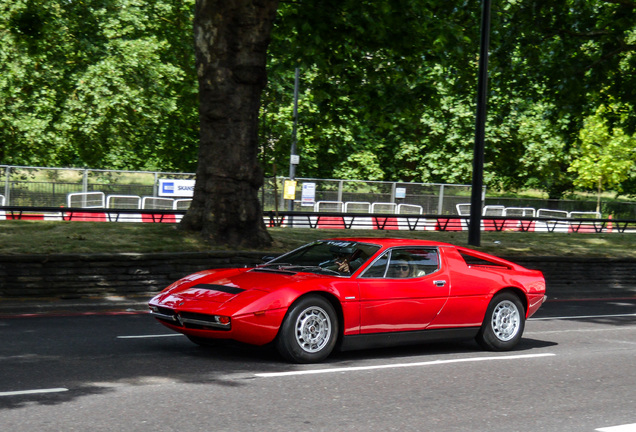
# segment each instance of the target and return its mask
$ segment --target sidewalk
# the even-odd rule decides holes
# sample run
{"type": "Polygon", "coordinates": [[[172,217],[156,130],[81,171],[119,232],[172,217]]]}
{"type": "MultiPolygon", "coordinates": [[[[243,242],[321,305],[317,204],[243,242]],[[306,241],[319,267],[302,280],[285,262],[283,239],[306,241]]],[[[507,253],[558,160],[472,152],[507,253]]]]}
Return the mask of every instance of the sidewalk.
{"type": "Polygon", "coordinates": [[[123,297],[115,296],[69,299],[48,298],[30,299],[12,299],[10,300],[0,299],[0,318],[16,316],[36,315],[60,315],[105,314],[146,313],[148,309],[147,303],[153,295],[150,294],[146,296],[130,297],[123,297]]]}

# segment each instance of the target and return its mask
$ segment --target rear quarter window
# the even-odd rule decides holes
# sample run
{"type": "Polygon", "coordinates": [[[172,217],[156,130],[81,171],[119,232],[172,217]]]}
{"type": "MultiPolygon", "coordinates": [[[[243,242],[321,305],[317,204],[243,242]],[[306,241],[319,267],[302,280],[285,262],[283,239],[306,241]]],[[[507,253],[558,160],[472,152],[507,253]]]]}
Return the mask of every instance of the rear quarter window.
{"type": "Polygon", "coordinates": [[[496,262],[490,261],[486,259],[472,255],[463,251],[458,250],[459,254],[464,260],[468,267],[473,268],[496,269],[500,270],[505,269],[510,269],[508,267],[496,262]]]}

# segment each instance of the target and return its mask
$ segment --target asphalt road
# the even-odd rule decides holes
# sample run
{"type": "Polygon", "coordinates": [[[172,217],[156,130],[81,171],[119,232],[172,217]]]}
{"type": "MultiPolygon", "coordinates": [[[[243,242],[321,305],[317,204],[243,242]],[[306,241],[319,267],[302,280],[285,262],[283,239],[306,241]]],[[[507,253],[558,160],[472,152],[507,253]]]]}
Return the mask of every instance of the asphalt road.
{"type": "Polygon", "coordinates": [[[0,319],[0,431],[444,431],[500,431],[617,432],[636,431],[636,300],[548,302],[527,325],[524,338],[516,351],[503,353],[484,352],[472,341],[399,348],[341,353],[318,365],[294,365],[283,362],[273,350],[230,347],[212,349],[198,347],[179,335],[175,335],[144,314],[127,314],[11,317],[0,319]]]}

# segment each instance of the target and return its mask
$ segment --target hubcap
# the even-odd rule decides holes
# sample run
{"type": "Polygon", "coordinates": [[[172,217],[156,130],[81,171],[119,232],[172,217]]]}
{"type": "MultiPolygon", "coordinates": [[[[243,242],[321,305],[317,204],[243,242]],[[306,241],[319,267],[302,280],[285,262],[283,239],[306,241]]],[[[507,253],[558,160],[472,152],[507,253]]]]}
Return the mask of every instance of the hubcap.
{"type": "Polygon", "coordinates": [[[331,322],[327,313],[321,307],[313,306],[303,311],[299,316],[296,322],[296,339],[300,347],[305,351],[309,353],[313,353],[318,352],[325,347],[329,341],[331,334],[331,322]]]}
{"type": "Polygon", "coordinates": [[[495,308],[492,315],[492,328],[495,335],[500,341],[508,341],[514,338],[518,333],[520,326],[520,314],[516,305],[510,301],[506,300],[499,303],[495,308]]]}

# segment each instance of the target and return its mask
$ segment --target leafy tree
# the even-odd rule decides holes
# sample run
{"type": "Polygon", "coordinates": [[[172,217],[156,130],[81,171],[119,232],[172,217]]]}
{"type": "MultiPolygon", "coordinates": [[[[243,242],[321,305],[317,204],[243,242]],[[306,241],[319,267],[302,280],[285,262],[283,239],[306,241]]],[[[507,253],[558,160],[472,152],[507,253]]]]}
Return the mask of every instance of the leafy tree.
{"type": "MultiPolygon", "coordinates": [[[[480,2],[427,0],[303,0],[279,3],[276,12],[267,62],[269,82],[264,90],[259,119],[259,143],[246,156],[258,155],[267,175],[285,174],[289,159],[294,68],[301,67],[299,146],[301,161],[296,175],[308,177],[469,183],[471,174],[480,2]]],[[[82,0],[0,0],[0,163],[137,169],[194,170],[197,162],[199,128],[197,79],[192,31],[195,0],[82,0]]],[[[587,152],[582,136],[591,118],[606,124],[611,137],[615,127],[632,137],[636,128],[636,117],[597,108],[617,104],[625,110],[632,109],[636,84],[635,0],[504,0],[493,3],[485,179],[488,186],[509,189],[530,187],[543,189],[554,199],[575,187],[584,187],[569,164],[587,152]]],[[[626,179],[603,186],[636,194],[634,167],[626,179]]],[[[227,8],[247,6],[245,0],[226,0],[227,8]]],[[[244,23],[230,14],[225,29],[244,23]]],[[[254,28],[263,15],[245,17],[254,28]]],[[[202,112],[201,124],[217,119],[202,112]]],[[[259,177],[258,167],[250,161],[246,166],[259,177]]],[[[249,109],[259,106],[250,92],[249,109]]],[[[239,31],[227,40],[242,41],[239,31]]],[[[251,2],[264,8],[270,1],[251,2]]],[[[210,132],[201,130],[206,144],[210,132]]],[[[250,117],[249,135],[254,139],[250,117]]]]}
{"type": "MultiPolygon", "coordinates": [[[[636,164],[636,137],[628,135],[619,125],[610,125],[605,117],[606,112],[617,113],[620,109],[617,105],[609,106],[601,105],[595,114],[586,118],[583,128],[580,133],[581,144],[568,170],[577,174],[575,184],[585,188],[597,188],[598,198],[596,211],[600,211],[601,192],[607,187],[620,188],[621,183],[628,178],[630,173],[636,164]]],[[[621,117],[625,120],[627,112],[623,112],[621,117]]]]}
{"type": "MultiPolygon", "coordinates": [[[[302,3],[282,4],[272,48],[269,95],[281,90],[287,93],[274,97],[289,114],[291,105],[291,70],[300,63],[303,74],[300,114],[300,139],[301,163],[298,174],[310,177],[345,177],[469,183],[472,173],[472,151],[474,136],[474,106],[478,40],[479,5],[462,5],[429,1],[370,2],[354,1],[329,5],[329,16],[323,16],[311,0],[302,3]],[[346,33],[355,34],[355,38],[346,37],[346,33]],[[375,27],[381,27],[383,31],[376,33],[375,27]],[[289,54],[282,58],[278,52],[289,54]]],[[[495,62],[489,122],[486,178],[491,186],[544,186],[557,197],[573,185],[566,172],[568,148],[564,136],[570,123],[561,119],[552,125],[548,114],[556,108],[542,96],[545,90],[540,82],[527,87],[509,88],[510,82],[500,70],[509,66],[495,62]],[[549,149],[560,153],[549,159],[537,149],[546,143],[546,134],[552,134],[549,149]]],[[[276,156],[280,164],[288,158],[289,144],[287,138],[292,127],[287,124],[276,142],[283,144],[268,154],[276,156]]],[[[265,125],[270,124],[267,113],[277,107],[265,104],[265,125]]],[[[511,59],[517,63],[523,63],[523,56],[519,53],[511,59]]],[[[277,122],[291,119],[284,116],[277,116],[277,122]]]]}
{"type": "MultiPolygon", "coordinates": [[[[480,10],[477,5],[433,1],[399,0],[362,1],[358,0],[332,1],[307,0],[302,2],[282,3],[273,36],[270,81],[276,83],[280,77],[290,84],[289,74],[297,65],[301,67],[303,95],[300,108],[300,138],[301,162],[297,174],[310,177],[330,177],[344,175],[367,175],[377,179],[395,179],[416,180],[427,177],[415,169],[411,160],[404,169],[395,156],[403,145],[417,145],[423,136],[421,121],[422,112],[438,106],[438,83],[449,75],[457,86],[451,90],[472,93],[474,86],[465,86],[465,77],[474,78],[474,70],[462,74],[456,64],[466,65],[477,50],[476,40],[478,29],[473,20],[480,10]]],[[[291,95],[289,87],[273,84],[275,89],[283,89],[291,95]]]]}
{"type": "Polygon", "coordinates": [[[88,0],[82,1],[2,0],[0,4],[0,94],[3,114],[0,120],[0,139],[5,143],[0,158],[3,163],[66,166],[97,166],[105,168],[193,168],[196,155],[197,103],[193,64],[194,54],[191,42],[191,17],[194,0],[159,0],[152,2],[137,0],[88,0]]]}
{"type": "MultiPolygon", "coordinates": [[[[479,12],[478,3],[402,0],[397,2],[356,0],[320,3],[306,1],[281,4],[271,49],[270,81],[280,84],[288,96],[276,98],[291,113],[291,71],[299,64],[304,75],[300,115],[301,127],[299,176],[322,177],[367,175],[377,179],[453,182],[470,181],[474,124],[474,89],[476,81],[479,12]],[[357,153],[374,155],[374,159],[350,156],[357,153]],[[365,171],[366,166],[374,167],[371,173],[365,171]]],[[[560,2],[506,0],[493,4],[489,109],[486,156],[486,180],[490,187],[538,187],[548,192],[550,198],[558,198],[573,187],[573,174],[567,168],[584,119],[600,105],[608,92],[620,100],[633,100],[632,85],[626,85],[634,76],[634,1],[572,0],[560,2]]],[[[281,129],[282,134],[268,142],[281,145],[267,154],[276,156],[279,166],[287,164],[290,126],[281,129]]],[[[277,108],[266,104],[266,113],[277,108]]],[[[278,120],[289,121],[290,117],[278,116],[278,120]]],[[[631,128],[632,118],[623,127],[631,128]]]]}
{"type": "Polygon", "coordinates": [[[561,109],[573,114],[593,112],[604,91],[613,94],[619,102],[631,102],[633,98],[632,89],[636,83],[633,71],[636,49],[636,43],[633,25],[636,18],[636,3],[632,0],[567,0],[556,2],[541,0],[519,1],[502,2],[501,19],[501,34],[494,54],[501,63],[510,63],[513,57],[520,56],[521,61],[515,61],[510,73],[515,75],[520,84],[545,83],[545,96],[551,96],[561,109]]]}

